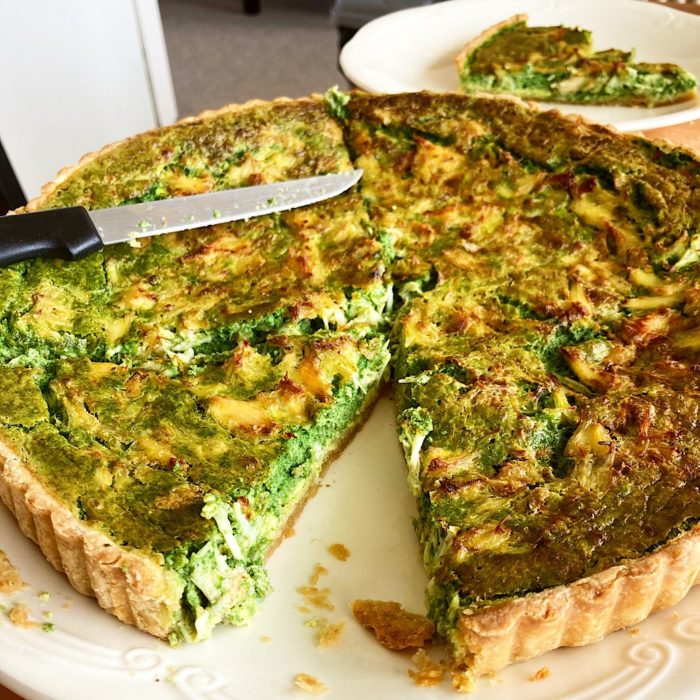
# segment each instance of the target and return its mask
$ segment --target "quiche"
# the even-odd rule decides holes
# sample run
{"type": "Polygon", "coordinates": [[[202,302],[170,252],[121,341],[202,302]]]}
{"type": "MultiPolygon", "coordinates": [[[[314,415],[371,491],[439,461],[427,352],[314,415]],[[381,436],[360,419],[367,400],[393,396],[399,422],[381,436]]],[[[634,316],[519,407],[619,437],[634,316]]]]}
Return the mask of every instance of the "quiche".
{"type": "Polygon", "coordinates": [[[74,585],[124,621],[171,641],[203,639],[218,622],[243,624],[268,589],[263,563],[328,462],[361,423],[390,370],[410,489],[418,500],[417,531],[429,580],[425,602],[440,634],[448,640],[457,666],[473,678],[561,645],[584,645],[680,600],[700,577],[700,372],[700,162],[693,154],[503,98],[424,93],[377,96],[331,92],[325,97],[230,107],[108,148],[58,176],[30,209],[75,204],[97,207],[361,167],[365,174],[355,190],[330,201],[291,212],[140,241],[142,247],[114,246],[81,262],[35,261],[0,269],[0,493],[27,533],[74,585]]]}
{"type": "Polygon", "coordinates": [[[591,32],[584,29],[561,26],[528,26],[526,14],[514,16],[487,29],[466,46],[456,59],[460,87],[465,92],[505,93],[536,100],[583,104],[632,105],[651,107],[684,101],[695,96],[697,78],[677,64],[634,62],[634,52],[616,49],[594,50],[591,32]]]}

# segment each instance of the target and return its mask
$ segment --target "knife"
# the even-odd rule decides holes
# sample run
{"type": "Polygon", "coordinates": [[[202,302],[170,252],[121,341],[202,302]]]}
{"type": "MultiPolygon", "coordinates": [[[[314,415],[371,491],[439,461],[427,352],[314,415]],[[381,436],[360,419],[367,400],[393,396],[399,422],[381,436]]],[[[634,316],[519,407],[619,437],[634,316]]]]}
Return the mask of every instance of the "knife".
{"type": "Polygon", "coordinates": [[[256,186],[252,186],[90,211],[82,207],[60,208],[0,217],[0,266],[37,257],[57,257],[74,261],[100,250],[106,245],[134,241],[139,238],[255,217],[308,205],[337,196],[358,182],[364,171],[358,170],[256,186]]]}

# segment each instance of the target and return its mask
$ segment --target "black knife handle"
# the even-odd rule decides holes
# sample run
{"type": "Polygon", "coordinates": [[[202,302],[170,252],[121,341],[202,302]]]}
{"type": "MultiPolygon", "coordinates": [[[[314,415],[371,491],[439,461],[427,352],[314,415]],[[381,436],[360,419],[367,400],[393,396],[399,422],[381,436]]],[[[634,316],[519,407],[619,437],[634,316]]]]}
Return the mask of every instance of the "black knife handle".
{"type": "Polygon", "coordinates": [[[82,207],[69,207],[0,217],[0,267],[36,257],[55,257],[71,260],[79,259],[103,248],[103,242],[86,209],[82,207]]]}

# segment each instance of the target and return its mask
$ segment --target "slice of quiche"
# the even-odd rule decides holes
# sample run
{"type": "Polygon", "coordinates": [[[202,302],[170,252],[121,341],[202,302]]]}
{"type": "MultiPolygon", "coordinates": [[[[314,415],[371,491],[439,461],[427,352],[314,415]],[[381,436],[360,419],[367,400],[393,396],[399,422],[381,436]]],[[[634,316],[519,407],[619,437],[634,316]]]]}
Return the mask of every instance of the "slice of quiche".
{"type": "Polygon", "coordinates": [[[690,155],[505,100],[421,94],[353,98],[349,106],[350,145],[364,170],[363,187],[375,224],[394,250],[393,270],[404,302],[394,326],[397,422],[409,470],[408,482],[419,503],[418,531],[428,575],[427,606],[459,663],[474,677],[558,646],[586,644],[679,600],[700,577],[700,439],[696,430],[700,408],[700,290],[698,256],[700,162],[690,155]]]}
{"type": "MultiPolygon", "coordinates": [[[[77,590],[96,596],[101,605],[121,619],[162,638],[202,640],[218,622],[244,623],[268,588],[262,562],[318,482],[322,469],[358,427],[375,398],[389,357],[383,327],[389,289],[384,280],[384,248],[374,237],[360,196],[350,193],[321,204],[281,214],[144,240],[139,247],[114,246],[81,262],[35,261],[0,270],[2,314],[0,325],[0,493],[26,533],[38,542],[53,565],[66,573],[77,590]]],[[[90,157],[58,178],[29,209],[75,204],[97,207],[351,168],[340,128],[319,98],[229,109],[127,141],[90,157]]]]}
{"type": "Polygon", "coordinates": [[[27,534],[36,539],[53,565],[66,572],[77,591],[97,596],[99,603],[119,618],[163,638],[194,640],[206,638],[217,622],[245,623],[269,588],[263,564],[270,548],[278,542],[294,513],[318,482],[323,465],[342,447],[371,405],[388,359],[385,341],[378,337],[359,339],[350,334],[319,332],[309,336],[270,336],[256,347],[243,340],[221,364],[209,364],[195,375],[170,378],[157,371],[83,359],[60,361],[52,368],[0,367],[2,445],[2,494],[27,534]]]}
{"type": "Polygon", "coordinates": [[[676,64],[635,62],[633,52],[614,49],[594,51],[590,30],[562,26],[532,27],[527,25],[527,15],[516,15],[487,29],[467,45],[456,59],[460,86],[467,93],[480,92],[509,94],[536,100],[585,104],[636,105],[651,107],[683,101],[694,97],[697,80],[692,74],[676,64]]]}

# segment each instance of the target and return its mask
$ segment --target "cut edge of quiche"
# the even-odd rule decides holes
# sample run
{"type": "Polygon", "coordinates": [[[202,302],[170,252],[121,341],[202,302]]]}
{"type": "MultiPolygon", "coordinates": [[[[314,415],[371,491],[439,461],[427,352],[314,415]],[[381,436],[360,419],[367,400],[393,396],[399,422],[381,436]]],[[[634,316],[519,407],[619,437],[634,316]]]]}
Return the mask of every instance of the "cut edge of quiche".
{"type": "Polygon", "coordinates": [[[679,103],[692,99],[696,94],[697,78],[681,66],[667,63],[633,63],[633,52],[624,52],[613,49],[592,53],[589,31],[564,27],[527,27],[528,14],[517,14],[486,29],[466,45],[455,58],[460,89],[467,93],[510,94],[526,99],[563,103],[655,107],[679,103]],[[471,68],[477,52],[519,30],[531,33],[538,29],[559,30],[579,35],[583,42],[571,50],[570,55],[562,57],[558,65],[556,52],[546,57],[533,48],[534,61],[521,55],[516,66],[503,65],[496,59],[487,66],[487,72],[471,68]]]}

